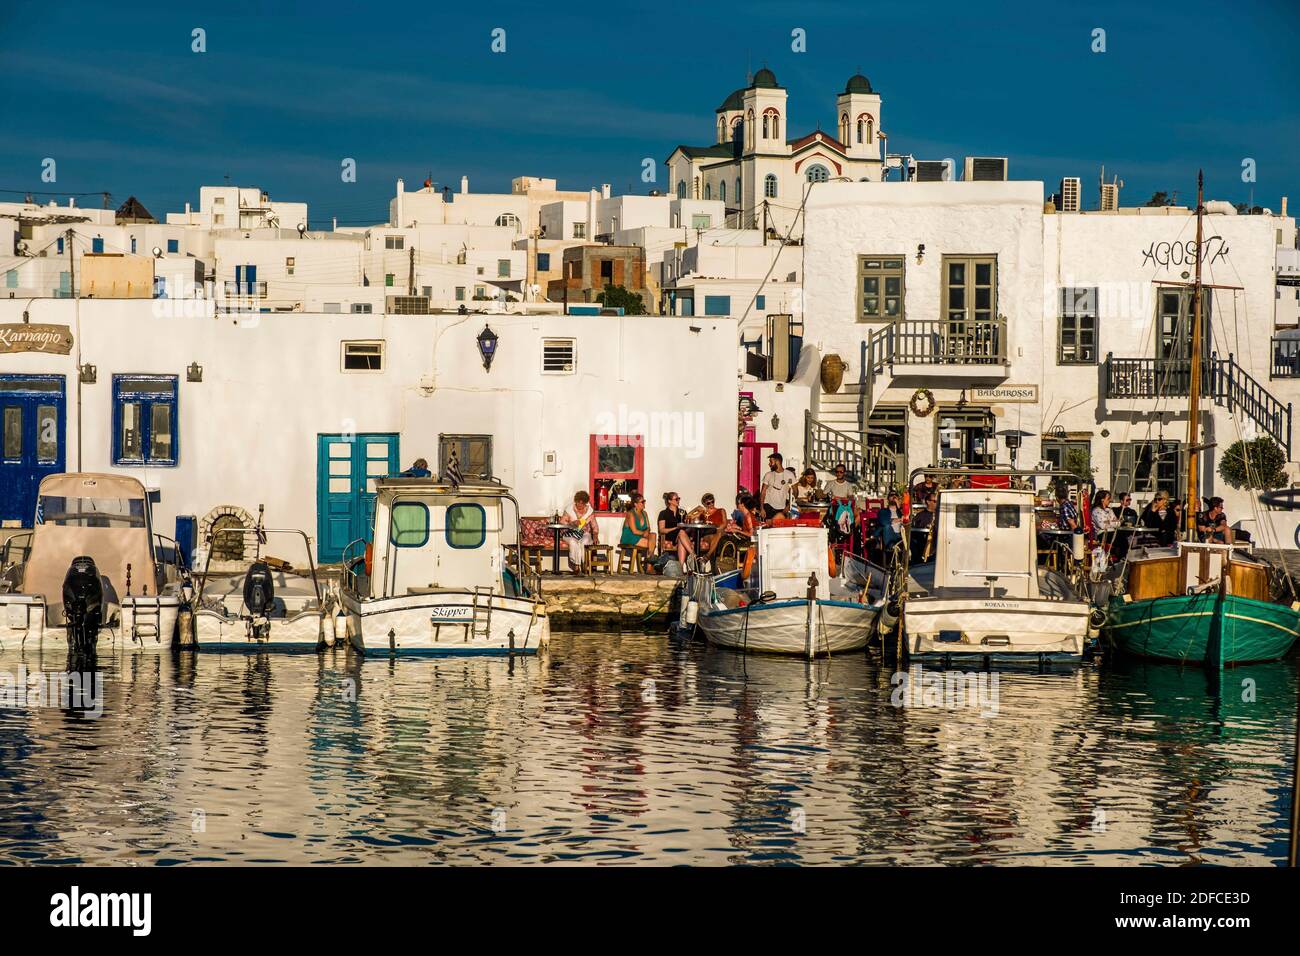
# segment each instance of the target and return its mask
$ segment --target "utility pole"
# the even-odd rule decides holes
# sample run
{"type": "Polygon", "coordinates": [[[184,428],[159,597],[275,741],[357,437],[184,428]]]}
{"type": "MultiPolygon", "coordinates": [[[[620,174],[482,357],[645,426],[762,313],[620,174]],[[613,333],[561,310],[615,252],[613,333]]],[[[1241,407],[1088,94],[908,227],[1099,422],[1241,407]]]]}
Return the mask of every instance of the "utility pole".
{"type": "Polygon", "coordinates": [[[1192,541],[1196,539],[1196,519],[1199,503],[1198,490],[1199,404],[1201,384],[1202,316],[1203,171],[1198,170],[1198,179],[1196,217],[1196,252],[1194,294],[1194,315],[1191,342],[1190,398],[1188,424],[1188,480],[1185,513],[1187,540],[1192,541]]]}
{"type": "Polygon", "coordinates": [[[412,297],[416,294],[415,277],[415,248],[413,244],[409,250],[409,293],[412,297]]]}
{"type": "Polygon", "coordinates": [[[768,210],[768,200],[765,199],[763,203],[763,218],[762,233],[763,245],[767,246],[767,232],[768,210]]]}
{"type": "Polygon", "coordinates": [[[74,231],[71,227],[66,231],[65,238],[66,250],[68,254],[69,270],[70,282],[69,291],[70,297],[76,297],[75,260],[73,254],[73,249],[74,231]]]}

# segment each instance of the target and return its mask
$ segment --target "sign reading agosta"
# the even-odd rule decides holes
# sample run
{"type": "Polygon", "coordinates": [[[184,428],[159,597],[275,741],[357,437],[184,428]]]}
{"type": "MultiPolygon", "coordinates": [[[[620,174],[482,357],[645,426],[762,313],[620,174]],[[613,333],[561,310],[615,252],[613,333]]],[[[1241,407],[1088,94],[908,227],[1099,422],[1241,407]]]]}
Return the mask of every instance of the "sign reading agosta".
{"type": "Polygon", "coordinates": [[[37,352],[67,355],[72,351],[73,339],[69,326],[28,323],[15,323],[13,324],[0,324],[0,353],[37,352]]]}

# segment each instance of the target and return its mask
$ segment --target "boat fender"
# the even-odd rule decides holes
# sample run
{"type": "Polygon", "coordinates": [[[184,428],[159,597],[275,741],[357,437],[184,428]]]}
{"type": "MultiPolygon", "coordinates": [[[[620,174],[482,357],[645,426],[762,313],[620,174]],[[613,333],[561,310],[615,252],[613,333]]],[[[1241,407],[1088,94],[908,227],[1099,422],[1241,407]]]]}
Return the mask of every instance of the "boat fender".
{"type": "Polygon", "coordinates": [[[697,623],[699,606],[698,601],[692,600],[687,603],[685,613],[685,624],[693,626],[697,623]]]}
{"type": "Polygon", "coordinates": [[[838,575],[836,560],[833,546],[828,546],[828,569],[830,577],[834,577],[838,575]]]}
{"type": "Polygon", "coordinates": [[[372,575],[373,557],[373,542],[367,542],[364,553],[364,560],[365,572],[368,577],[372,575]]]}
{"type": "Polygon", "coordinates": [[[1086,549],[1086,540],[1082,530],[1076,529],[1074,533],[1071,537],[1071,557],[1077,562],[1081,562],[1085,559],[1086,549]]]}
{"type": "Polygon", "coordinates": [[[1088,623],[1088,632],[1090,637],[1096,637],[1105,625],[1106,621],[1106,615],[1105,611],[1099,608],[1094,608],[1090,613],[1088,623]]]}
{"type": "Polygon", "coordinates": [[[881,634],[887,633],[893,629],[897,623],[899,611],[899,607],[897,603],[892,603],[886,605],[882,610],[878,619],[879,623],[878,627],[881,634]]]}

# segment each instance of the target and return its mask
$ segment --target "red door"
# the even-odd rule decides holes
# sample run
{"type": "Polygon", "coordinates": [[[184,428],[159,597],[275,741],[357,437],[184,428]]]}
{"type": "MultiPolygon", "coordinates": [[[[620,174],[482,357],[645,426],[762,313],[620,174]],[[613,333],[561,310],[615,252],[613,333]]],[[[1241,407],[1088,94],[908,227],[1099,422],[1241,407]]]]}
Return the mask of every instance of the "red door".
{"type": "Polygon", "coordinates": [[[776,443],[752,441],[754,429],[746,429],[745,440],[738,442],[738,485],[753,495],[757,492],[767,457],[778,449],[776,443]]]}

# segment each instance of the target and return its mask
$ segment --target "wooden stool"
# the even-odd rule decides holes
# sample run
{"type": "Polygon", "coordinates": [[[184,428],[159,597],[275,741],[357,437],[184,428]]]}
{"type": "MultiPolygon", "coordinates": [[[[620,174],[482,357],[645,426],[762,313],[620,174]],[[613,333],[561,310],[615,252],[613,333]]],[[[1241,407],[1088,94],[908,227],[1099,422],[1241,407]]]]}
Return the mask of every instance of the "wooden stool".
{"type": "Polygon", "coordinates": [[[523,563],[525,567],[539,574],[542,573],[542,567],[545,553],[548,549],[541,547],[526,546],[521,548],[523,563]]]}
{"type": "Polygon", "coordinates": [[[630,574],[641,573],[644,567],[643,558],[644,549],[637,547],[631,547],[619,546],[618,553],[617,574],[630,574]]]}
{"type": "Polygon", "coordinates": [[[585,546],[584,561],[586,574],[593,574],[601,570],[607,575],[612,573],[611,559],[612,549],[610,545],[589,545],[585,546]]]}

